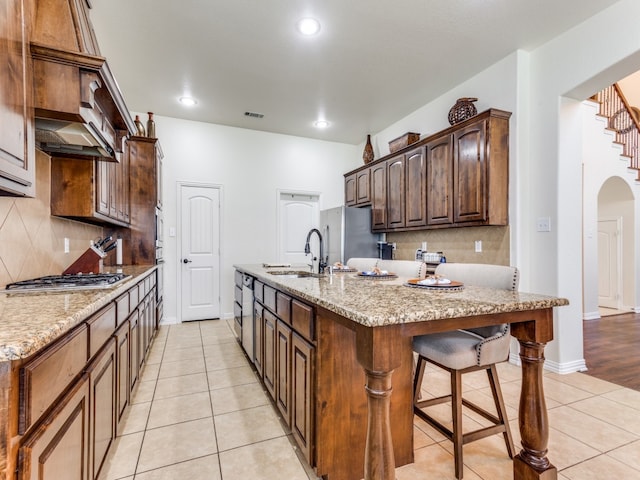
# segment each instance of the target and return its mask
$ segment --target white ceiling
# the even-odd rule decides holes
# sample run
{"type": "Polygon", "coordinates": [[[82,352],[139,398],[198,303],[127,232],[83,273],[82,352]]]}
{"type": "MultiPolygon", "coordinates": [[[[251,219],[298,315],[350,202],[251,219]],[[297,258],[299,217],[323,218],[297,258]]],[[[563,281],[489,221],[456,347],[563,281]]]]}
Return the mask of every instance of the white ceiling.
{"type": "Polygon", "coordinates": [[[362,143],[367,133],[376,133],[517,49],[532,50],[618,0],[240,0],[91,0],[91,15],[102,55],[106,56],[131,111],[152,111],[159,115],[355,144],[362,143]],[[303,38],[295,29],[295,23],[304,16],[313,16],[322,23],[320,34],[303,38]],[[176,99],[188,93],[199,100],[197,106],[185,109],[176,99]],[[320,117],[330,122],[330,128],[318,130],[312,124],[320,117]],[[264,113],[263,119],[245,117],[245,111],[264,113]]]}

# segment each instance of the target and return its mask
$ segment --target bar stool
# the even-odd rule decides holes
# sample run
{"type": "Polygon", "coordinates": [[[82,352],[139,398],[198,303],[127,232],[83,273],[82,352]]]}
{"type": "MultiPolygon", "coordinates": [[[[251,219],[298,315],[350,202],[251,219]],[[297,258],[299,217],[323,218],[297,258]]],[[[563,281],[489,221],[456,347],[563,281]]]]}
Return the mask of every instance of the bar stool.
{"type": "MultiPolygon", "coordinates": [[[[419,355],[414,380],[414,414],[427,422],[453,442],[454,448],[455,474],[457,479],[463,479],[463,445],[497,433],[503,433],[509,457],[513,458],[515,451],[495,364],[507,360],[510,346],[510,324],[500,325],[437,333],[413,337],[413,349],[419,355]],[[496,416],[462,397],[462,374],[481,370],[486,370],[497,412],[496,416]],[[426,362],[433,364],[449,372],[451,376],[451,394],[422,401],[420,393],[426,362]],[[462,409],[463,405],[492,422],[491,426],[465,433],[462,429],[462,409]],[[430,406],[448,402],[452,404],[453,431],[421,409],[430,406]]],[[[438,266],[435,273],[450,279],[462,282],[466,285],[481,286],[516,291],[519,283],[518,268],[494,265],[445,263],[438,266]]]]}

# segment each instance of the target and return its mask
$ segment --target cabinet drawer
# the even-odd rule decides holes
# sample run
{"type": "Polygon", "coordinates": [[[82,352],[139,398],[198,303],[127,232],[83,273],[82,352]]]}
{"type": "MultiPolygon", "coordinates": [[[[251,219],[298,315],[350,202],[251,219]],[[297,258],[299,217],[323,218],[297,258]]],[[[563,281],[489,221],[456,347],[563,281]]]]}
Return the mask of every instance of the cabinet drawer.
{"type": "Polygon", "coordinates": [[[84,368],[87,362],[88,328],[82,324],[49,347],[45,351],[26,362],[20,372],[20,398],[19,433],[23,434],[48,408],[70,383],[84,368]]]}
{"type": "Polygon", "coordinates": [[[89,358],[93,357],[100,349],[114,332],[116,325],[116,308],[112,303],[111,305],[86,321],[89,327],[89,358]]]}
{"type": "Polygon", "coordinates": [[[234,294],[235,302],[242,304],[242,287],[237,285],[236,285],[234,289],[234,294]]]}
{"type": "Polygon", "coordinates": [[[137,307],[138,306],[140,297],[139,296],[139,290],[137,285],[135,286],[129,290],[129,296],[130,312],[133,312],[137,307]]]}
{"type": "Polygon", "coordinates": [[[120,326],[128,317],[130,313],[129,291],[123,295],[116,299],[116,318],[117,326],[120,326]]]}
{"type": "Polygon", "coordinates": [[[241,272],[237,270],[235,270],[234,275],[234,282],[236,286],[242,287],[243,283],[243,276],[241,272]]]}
{"type": "Polygon", "coordinates": [[[291,303],[291,308],[292,326],[300,335],[310,341],[314,341],[314,313],[312,307],[294,299],[291,303]]]}
{"type": "Polygon", "coordinates": [[[264,300],[264,293],[263,289],[264,285],[263,283],[256,280],[254,283],[254,296],[256,300],[262,303],[264,300]]]}
{"type": "Polygon", "coordinates": [[[287,324],[291,326],[291,297],[282,293],[278,291],[276,295],[276,312],[280,319],[287,324]]]}
{"type": "Polygon", "coordinates": [[[268,308],[273,312],[276,312],[276,290],[270,286],[264,285],[264,305],[268,308]]]}

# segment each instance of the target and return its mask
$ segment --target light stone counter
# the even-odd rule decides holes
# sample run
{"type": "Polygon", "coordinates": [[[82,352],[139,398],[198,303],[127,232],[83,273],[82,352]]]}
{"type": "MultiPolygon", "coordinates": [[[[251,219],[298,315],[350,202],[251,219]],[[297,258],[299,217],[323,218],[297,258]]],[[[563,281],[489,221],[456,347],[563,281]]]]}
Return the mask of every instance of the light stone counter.
{"type": "MultiPolygon", "coordinates": [[[[122,267],[122,272],[131,275],[128,279],[112,288],[63,292],[20,293],[15,290],[11,293],[0,293],[0,362],[28,357],[62,335],[111,302],[157,267],[151,266],[122,267]]],[[[105,273],[117,271],[105,267],[105,273]]]]}
{"type": "Polygon", "coordinates": [[[260,265],[235,265],[236,269],[252,275],[265,282],[353,321],[369,327],[452,318],[540,309],[568,305],[568,300],[544,295],[469,286],[465,286],[462,291],[438,291],[404,286],[406,279],[385,280],[359,276],[355,273],[338,272],[320,277],[293,278],[270,274],[269,271],[295,270],[308,270],[308,267],[276,268],[264,268],[260,265]]]}

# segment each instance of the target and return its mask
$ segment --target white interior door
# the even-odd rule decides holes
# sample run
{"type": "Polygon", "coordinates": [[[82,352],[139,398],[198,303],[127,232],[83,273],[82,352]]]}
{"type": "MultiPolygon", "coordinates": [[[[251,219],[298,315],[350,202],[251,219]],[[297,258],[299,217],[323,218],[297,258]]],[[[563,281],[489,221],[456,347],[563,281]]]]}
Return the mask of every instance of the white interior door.
{"type": "MultiPolygon", "coordinates": [[[[304,250],[307,235],[310,230],[319,226],[319,194],[306,194],[291,192],[280,192],[279,197],[278,213],[279,221],[278,261],[293,264],[311,264],[311,256],[305,255],[304,250]]],[[[314,256],[318,256],[318,243],[317,236],[313,235],[311,245],[314,256]]]]}
{"type": "Polygon", "coordinates": [[[599,306],[618,309],[621,307],[621,300],[620,289],[622,285],[621,278],[621,219],[612,219],[610,220],[598,220],[598,292],[599,306]]]}
{"type": "Polygon", "coordinates": [[[181,320],[184,321],[220,318],[220,189],[215,187],[180,185],[180,234],[181,320]]]}

